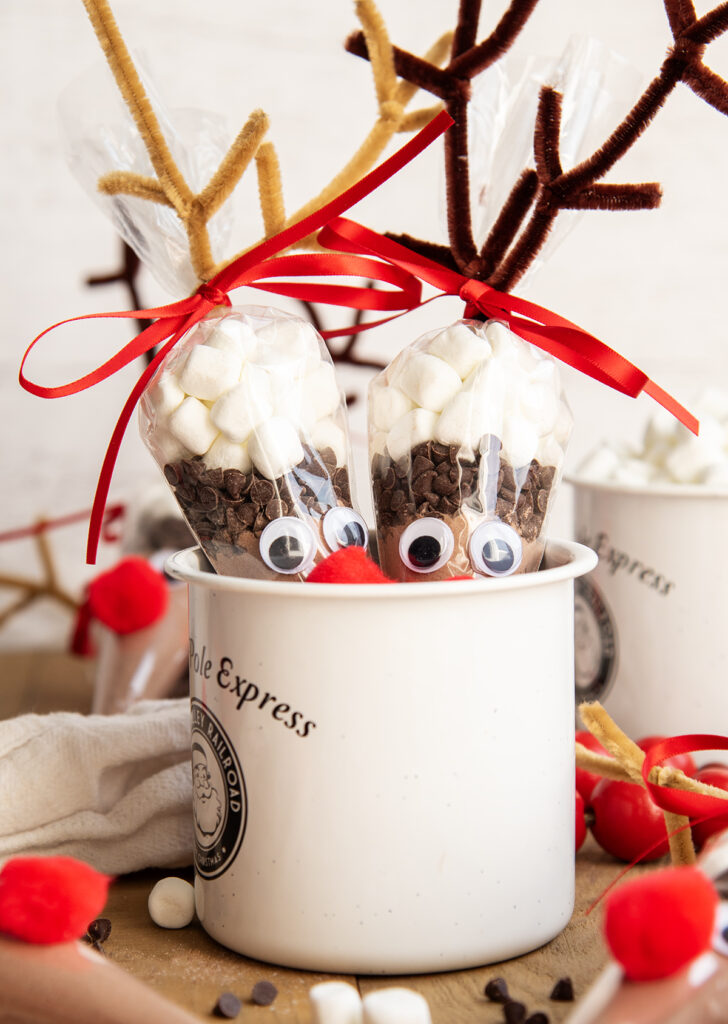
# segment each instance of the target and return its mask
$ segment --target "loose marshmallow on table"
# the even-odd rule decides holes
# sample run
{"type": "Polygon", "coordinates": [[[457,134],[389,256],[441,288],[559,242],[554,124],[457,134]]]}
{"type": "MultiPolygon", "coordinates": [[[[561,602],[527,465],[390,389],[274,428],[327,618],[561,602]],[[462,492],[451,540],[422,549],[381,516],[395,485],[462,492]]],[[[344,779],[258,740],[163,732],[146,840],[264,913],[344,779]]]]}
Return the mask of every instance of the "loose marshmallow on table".
{"type": "Polygon", "coordinates": [[[248,441],[248,452],[254,466],[263,475],[272,481],[279,478],[303,460],[304,454],[298,434],[293,425],[287,420],[281,417],[271,417],[257,426],[248,441]]]}
{"type": "Polygon", "coordinates": [[[362,1024],[362,1004],[358,991],[351,985],[344,982],[332,981],[314,985],[309,991],[309,1001],[311,1010],[312,1024],[362,1024]]]}
{"type": "Polygon", "coordinates": [[[424,409],[434,412],[440,412],[462,387],[462,382],[458,373],[442,359],[424,352],[414,352],[404,364],[393,382],[417,405],[424,409]]]}
{"type": "Polygon", "coordinates": [[[185,927],[191,923],[195,914],[195,898],[193,886],[182,878],[172,876],[161,879],[153,888],[148,898],[148,908],[151,918],[158,926],[169,929],[176,929],[185,927]]]}
{"type": "Polygon", "coordinates": [[[431,1024],[431,1018],[428,1004],[425,998],[412,990],[400,987],[378,989],[369,993],[363,998],[363,1024],[431,1024]]]}
{"type": "Polygon", "coordinates": [[[194,455],[202,455],[207,452],[217,436],[219,431],[211,419],[210,412],[206,405],[195,397],[189,396],[172,413],[169,418],[169,431],[178,440],[194,455]]]}
{"type": "Polygon", "coordinates": [[[239,379],[242,367],[242,358],[230,352],[204,345],[197,345],[191,349],[179,374],[179,382],[181,387],[187,394],[204,401],[214,401],[236,384],[239,379]]]}

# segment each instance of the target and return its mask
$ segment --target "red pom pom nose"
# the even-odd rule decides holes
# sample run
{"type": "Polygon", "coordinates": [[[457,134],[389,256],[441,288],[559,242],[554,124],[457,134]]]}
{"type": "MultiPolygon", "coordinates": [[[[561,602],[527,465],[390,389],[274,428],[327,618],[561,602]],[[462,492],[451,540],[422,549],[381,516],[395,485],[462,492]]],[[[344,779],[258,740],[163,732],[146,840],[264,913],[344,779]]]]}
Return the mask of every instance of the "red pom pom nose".
{"type": "Polygon", "coordinates": [[[164,577],[143,558],[136,556],[130,556],[122,560],[115,566],[92,581],[88,589],[88,602],[90,614],[118,634],[131,633],[151,625],[160,619],[166,610],[168,602],[168,587],[164,577]]]}
{"type": "Polygon", "coordinates": [[[101,913],[106,902],[108,889],[111,879],[84,863],[68,857],[18,857],[8,861],[0,871],[0,932],[25,941],[38,944],[53,944],[77,939],[84,935],[89,923],[101,913]]]}
{"type": "Polygon", "coordinates": [[[678,867],[655,872],[624,884],[609,897],[606,905],[604,926],[606,941],[614,957],[622,966],[627,977],[635,981],[647,981],[669,976],[684,967],[710,946],[718,904],[718,894],[710,881],[698,868],[678,867]]]}
{"type": "Polygon", "coordinates": [[[346,583],[350,584],[371,583],[381,584],[395,582],[385,576],[373,560],[369,558],[363,548],[356,546],[352,546],[335,551],[315,566],[308,576],[305,582],[320,583],[346,583]]]}

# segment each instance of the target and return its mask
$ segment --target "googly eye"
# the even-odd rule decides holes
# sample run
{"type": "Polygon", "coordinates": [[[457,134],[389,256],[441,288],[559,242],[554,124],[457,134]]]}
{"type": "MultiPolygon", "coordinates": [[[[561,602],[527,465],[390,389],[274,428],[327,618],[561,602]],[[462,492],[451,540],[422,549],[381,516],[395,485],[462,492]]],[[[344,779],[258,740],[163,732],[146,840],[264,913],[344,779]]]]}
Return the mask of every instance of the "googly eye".
{"type": "Polygon", "coordinates": [[[469,544],[469,551],[472,564],[475,570],[482,574],[495,577],[508,575],[518,570],[522,557],[522,540],[513,528],[500,521],[489,521],[481,524],[472,534],[469,544]]]}
{"type": "Polygon", "coordinates": [[[728,957],[728,902],[722,901],[718,907],[713,938],[713,947],[715,951],[723,956],[728,957]]]}
{"type": "Polygon", "coordinates": [[[424,574],[434,572],[447,562],[451,556],[454,548],[454,539],[451,529],[442,520],[430,517],[426,517],[411,523],[400,536],[399,547],[400,557],[405,566],[415,572],[424,574]]]}
{"type": "Polygon", "coordinates": [[[368,537],[366,525],[362,517],[350,507],[338,506],[329,510],[325,515],[323,521],[323,532],[326,543],[332,551],[353,546],[366,548],[368,537]]]}
{"type": "Polygon", "coordinates": [[[280,517],[270,522],[261,533],[259,544],[260,555],[266,565],[275,572],[283,574],[293,574],[305,572],[313,565],[315,557],[315,541],[311,530],[303,521],[295,517],[280,517]]]}

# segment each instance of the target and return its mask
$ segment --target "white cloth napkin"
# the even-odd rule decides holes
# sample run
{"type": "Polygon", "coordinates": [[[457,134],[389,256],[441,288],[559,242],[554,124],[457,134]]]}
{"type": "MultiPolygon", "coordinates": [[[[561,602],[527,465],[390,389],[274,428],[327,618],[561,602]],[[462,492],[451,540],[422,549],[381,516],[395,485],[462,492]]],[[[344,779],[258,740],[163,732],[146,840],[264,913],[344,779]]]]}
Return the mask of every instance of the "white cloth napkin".
{"type": "Polygon", "coordinates": [[[22,716],[0,723],[0,863],[16,854],[65,855],[76,857],[109,874],[122,874],[150,867],[179,867],[192,863],[193,839],[190,754],[190,716],[188,699],[141,702],[125,713],[107,716],[64,713],[22,716]]]}

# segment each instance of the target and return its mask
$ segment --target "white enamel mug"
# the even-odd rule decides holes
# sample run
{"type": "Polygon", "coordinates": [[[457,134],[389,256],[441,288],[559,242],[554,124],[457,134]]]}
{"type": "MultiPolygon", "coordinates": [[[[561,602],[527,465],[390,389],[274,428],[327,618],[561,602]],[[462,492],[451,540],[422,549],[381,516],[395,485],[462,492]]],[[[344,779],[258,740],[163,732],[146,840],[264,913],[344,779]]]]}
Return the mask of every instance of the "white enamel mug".
{"type": "Polygon", "coordinates": [[[218,576],[207,570],[197,548],[175,554],[166,564],[170,574],[189,583],[197,913],[207,933],[224,945],[250,957],[292,967],[322,971],[393,974],[459,969],[517,956],[554,938],[570,919],[574,896],[573,581],[595,565],[594,553],[578,544],[557,542],[548,551],[543,571],[498,579],[374,586],[269,582],[218,576]]]}
{"type": "Polygon", "coordinates": [[[642,487],[613,483],[594,483],[573,479],[576,538],[596,550],[600,561],[594,572],[576,582],[576,698],[599,700],[629,736],[670,735],[698,732],[723,734],[728,728],[728,629],[728,493],[696,485],[653,485],[642,487]]]}

